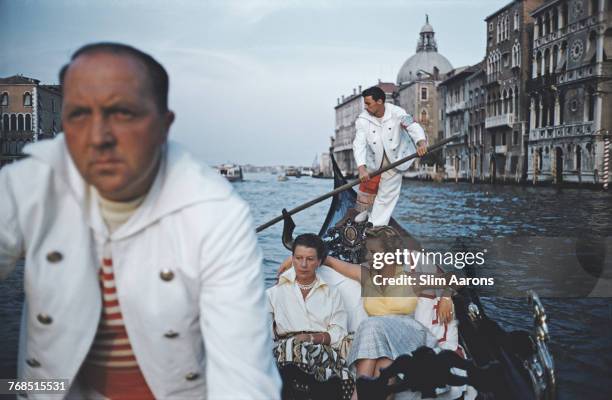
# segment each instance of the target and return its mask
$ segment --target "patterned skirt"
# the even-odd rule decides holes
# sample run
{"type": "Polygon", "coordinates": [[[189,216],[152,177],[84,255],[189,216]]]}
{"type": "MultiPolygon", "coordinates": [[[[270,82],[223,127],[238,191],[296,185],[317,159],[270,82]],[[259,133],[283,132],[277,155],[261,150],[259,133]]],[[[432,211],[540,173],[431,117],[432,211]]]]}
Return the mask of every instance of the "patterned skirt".
{"type": "Polygon", "coordinates": [[[338,377],[342,382],[342,386],[343,398],[350,399],[354,385],[354,380],[346,362],[332,346],[296,340],[292,337],[289,337],[276,342],[274,349],[274,357],[279,368],[288,365],[294,365],[307,374],[312,376],[317,382],[325,382],[331,378],[338,377]]]}

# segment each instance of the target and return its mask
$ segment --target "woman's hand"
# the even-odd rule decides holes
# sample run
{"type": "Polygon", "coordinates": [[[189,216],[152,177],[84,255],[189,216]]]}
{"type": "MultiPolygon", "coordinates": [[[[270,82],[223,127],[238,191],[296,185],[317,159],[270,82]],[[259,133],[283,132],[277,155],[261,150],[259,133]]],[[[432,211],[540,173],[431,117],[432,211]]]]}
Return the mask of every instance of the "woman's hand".
{"type": "Polygon", "coordinates": [[[442,323],[448,323],[452,321],[454,317],[453,307],[453,303],[451,298],[446,297],[442,297],[439,301],[437,310],[438,316],[438,320],[442,323]]]}
{"type": "Polygon", "coordinates": [[[278,282],[278,280],[281,274],[285,272],[287,270],[292,267],[292,256],[290,255],[282,262],[277,272],[276,278],[278,282]]]}

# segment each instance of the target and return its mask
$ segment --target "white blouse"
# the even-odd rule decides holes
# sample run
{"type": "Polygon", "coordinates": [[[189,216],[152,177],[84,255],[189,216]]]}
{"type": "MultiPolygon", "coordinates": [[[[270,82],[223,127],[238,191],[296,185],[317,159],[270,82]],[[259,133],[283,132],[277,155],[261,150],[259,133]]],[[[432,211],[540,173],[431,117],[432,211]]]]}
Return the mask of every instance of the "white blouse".
{"type": "Polygon", "coordinates": [[[317,275],[315,285],[304,299],[296,281],[295,268],[291,268],[280,276],[278,285],[267,289],[268,305],[268,310],[276,324],[276,334],[283,335],[294,332],[327,332],[331,338],[331,345],[337,347],[347,334],[348,315],[345,309],[339,291],[326,284],[322,278],[317,275]]]}

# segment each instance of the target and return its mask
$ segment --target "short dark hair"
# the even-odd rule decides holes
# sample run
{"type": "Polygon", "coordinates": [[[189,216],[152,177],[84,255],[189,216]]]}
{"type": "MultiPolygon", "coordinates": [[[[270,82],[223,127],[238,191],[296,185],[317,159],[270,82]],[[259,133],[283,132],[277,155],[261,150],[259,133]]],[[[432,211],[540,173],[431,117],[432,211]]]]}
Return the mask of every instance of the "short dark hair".
{"type": "Polygon", "coordinates": [[[317,234],[307,233],[306,234],[302,234],[296,237],[293,243],[292,248],[292,254],[294,254],[297,246],[302,246],[310,248],[314,248],[316,250],[318,259],[322,261],[326,257],[327,253],[327,249],[325,244],[321,238],[317,234]]]}
{"type": "Polygon", "coordinates": [[[62,67],[59,73],[59,82],[63,87],[66,72],[74,60],[81,55],[101,52],[106,53],[128,55],[133,57],[143,63],[148,74],[156,104],[158,105],[159,111],[164,112],[168,110],[168,101],[169,79],[168,75],[163,66],[150,55],[129,45],[119,43],[107,42],[100,42],[85,45],[81,47],[71,55],[70,62],[62,67]]]}
{"type": "Polygon", "coordinates": [[[381,88],[377,86],[374,86],[367,89],[362,92],[362,97],[364,97],[371,96],[374,101],[382,100],[384,103],[386,100],[386,96],[384,92],[381,88]]]}

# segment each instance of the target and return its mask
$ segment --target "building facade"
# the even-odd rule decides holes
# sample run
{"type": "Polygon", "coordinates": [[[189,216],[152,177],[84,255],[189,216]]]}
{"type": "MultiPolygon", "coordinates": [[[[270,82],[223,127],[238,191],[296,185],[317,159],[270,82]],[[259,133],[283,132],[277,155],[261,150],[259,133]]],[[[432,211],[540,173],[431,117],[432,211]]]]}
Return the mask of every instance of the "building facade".
{"type": "Polygon", "coordinates": [[[17,75],[6,78],[0,78],[0,166],[10,162],[23,156],[22,149],[27,143],[54,137],[61,129],[61,103],[62,99],[60,87],[56,85],[41,85],[39,80],[17,75]]]}
{"type": "Polygon", "coordinates": [[[487,178],[493,181],[519,181],[525,178],[527,173],[526,144],[528,137],[528,99],[525,88],[525,83],[530,76],[530,37],[533,27],[531,13],[542,4],[543,0],[514,0],[485,19],[487,25],[486,72],[487,105],[485,113],[485,158],[488,163],[487,178]]]}
{"type": "Polygon", "coordinates": [[[469,155],[467,143],[467,137],[469,122],[469,116],[467,102],[468,95],[467,82],[467,77],[471,74],[470,67],[461,67],[450,72],[446,75],[446,79],[439,84],[439,90],[441,103],[443,103],[441,117],[441,123],[445,125],[443,129],[445,138],[457,135],[463,135],[463,139],[460,141],[451,142],[444,147],[443,154],[445,165],[444,171],[447,178],[454,179],[466,179],[469,169],[469,155]]]}
{"type": "Polygon", "coordinates": [[[484,175],[487,171],[484,161],[485,118],[486,96],[486,76],[482,62],[472,66],[455,69],[446,75],[446,79],[439,84],[439,90],[441,103],[440,122],[445,139],[454,135],[463,135],[462,141],[449,143],[444,149],[445,175],[448,179],[479,181],[484,179],[484,175]]]}
{"type": "Polygon", "coordinates": [[[528,178],[531,182],[574,183],[601,183],[604,178],[604,137],[610,134],[611,126],[612,94],[612,0],[556,0],[549,1],[531,13],[534,23],[532,46],[533,51],[532,74],[527,86],[530,97],[530,131],[528,143],[528,178]]]}

